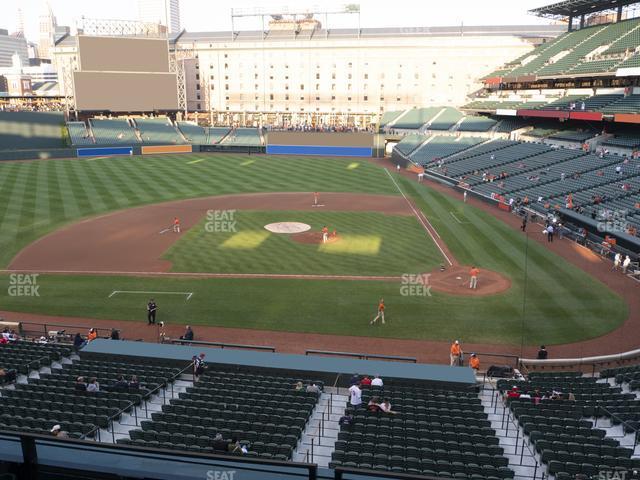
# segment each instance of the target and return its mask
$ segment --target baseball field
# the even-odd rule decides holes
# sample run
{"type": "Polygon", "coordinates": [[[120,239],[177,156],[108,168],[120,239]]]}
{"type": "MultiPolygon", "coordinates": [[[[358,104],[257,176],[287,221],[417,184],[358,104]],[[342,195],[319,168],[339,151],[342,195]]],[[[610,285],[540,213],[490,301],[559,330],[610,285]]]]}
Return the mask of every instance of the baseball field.
{"type": "Polygon", "coordinates": [[[209,325],[263,330],[448,341],[454,338],[513,345],[562,344],[596,338],[621,326],[629,314],[626,302],[605,284],[482,209],[368,161],[331,158],[220,154],[177,155],[12,162],[0,163],[0,283],[0,311],[144,322],[146,301],[153,296],[159,305],[159,318],[172,324],[209,325]],[[306,236],[271,233],[263,226],[280,222],[302,222],[310,227],[306,236]],[[13,295],[11,285],[24,280],[15,273],[36,273],[37,295],[13,295]],[[387,305],[387,324],[368,326],[381,296],[387,305]],[[469,292],[467,270],[472,264],[481,268],[479,292],[469,292]],[[325,226],[335,234],[331,241],[323,244],[320,231],[325,226]],[[181,219],[181,234],[170,230],[175,217],[181,219]],[[320,207],[313,207],[313,192],[320,192],[320,207]]]}

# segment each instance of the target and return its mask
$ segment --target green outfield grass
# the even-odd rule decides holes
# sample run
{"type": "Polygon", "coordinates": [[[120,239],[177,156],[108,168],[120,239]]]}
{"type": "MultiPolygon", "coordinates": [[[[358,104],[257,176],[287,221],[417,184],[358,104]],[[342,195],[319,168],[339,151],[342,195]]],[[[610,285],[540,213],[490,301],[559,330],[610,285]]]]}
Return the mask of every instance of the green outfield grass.
{"type": "Polygon", "coordinates": [[[304,191],[351,192],[391,194],[397,193],[385,177],[385,172],[364,161],[329,159],[321,157],[278,157],[258,155],[214,154],[171,155],[15,162],[0,162],[0,266],[6,266],[19,250],[49,232],[63,225],[80,219],[114,210],[178,199],[235,193],[256,192],[304,191]]]}
{"type": "MultiPolygon", "coordinates": [[[[367,275],[400,275],[404,273],[416,274],[433,270],[440,264],[442,258],[425,232],[414,216],[399,216],[365,212],[236,211],[234,217],[233,232],[215,232],[216,222],[205,216],[201,222],[189,230],[163,257],[172,262],[172,272],[263,273],[290,274],[367,275]],[[339,241],[322,245],[304,244],[295,241],[288,235],[269,233],[263,225],[280,221],[294,221],[306,223],[317,233],[326,224],[331,231],[336,228],[339,241]]],[[[219,220],[221,230],[230,220],[219,220]]]]}
{"type": "MultiPolygon", "coordinates": [[[[427,216],[460,262],[498,271],[512,279],[512,289],[500,295],[481,298],[457,297],[435,293],[431,296],[403,296],[397,282],[373,282],[243,279],[203,279],[40,276],[40,297],[12,297],[7,294],[8,275],[0,276],[0,301],[1,309],[57,315],[143,321],[146,296],[118,295],[108,298],[112,290],[193,291],[193,298],[155,295],[162,308],[162,319],[169,322],[291,331],[444,340],[458,337],[466,341],[516,344],[565,343],[597,337],[619,327],[628,314],[626,303],[610,289],[532,240],[525,244],[525,236],[485,212],[398,176],[400,186],[427,216]],[[385,297],[389,322],[384,328],[367,326],[379,296],[385,297]],[[525,292],[525,260],[527,275],[525,292]]],[[[105,211],[178,198],[252,191],[355,191],[392,194],[398,192],[386,173],[373,165],[343,160],[222,155],[210,156],[192,155],[120,159],[53,161],[0,164],[0,256],[4,265],[23,245],[62,224],[105,211]],[[202,158],[206,160],[193,165],[187,162],[202,158]]],[[[197,267],[202,258],[190,260],[189,249],[195,250],[189,238],[168,255],[176,255],[176,265],[191,261],[197,267]]],[[[426,266],[437,262],[433,246],[426,241],[422,250],[389,254],[422,255],[426,266]]],[[[228,266],[235,262],[233,253],[224,254],[228,266]]],[[[240,246],[256,240],[248,237],[237,241],[240,246]]],[[[209,242],[194,233],[193,242],[209,242]]]]}

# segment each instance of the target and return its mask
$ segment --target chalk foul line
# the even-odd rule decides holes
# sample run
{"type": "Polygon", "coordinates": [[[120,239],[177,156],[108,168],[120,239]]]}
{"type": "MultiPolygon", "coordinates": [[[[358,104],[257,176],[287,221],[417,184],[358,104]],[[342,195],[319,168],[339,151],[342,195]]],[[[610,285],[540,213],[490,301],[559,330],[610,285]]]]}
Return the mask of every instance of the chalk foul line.
{"type": "Polygon", "coordinates": [[[398,190],[407,203],[414,214],[425,230],[430,236],[434,243],[450,266],[452,266],[453,262],[442,248],[434,235],[435,234],[439,239],[440,237],[437,231],[422,212],[417,210],[409,199],[402,190],[399,185],[389,171],[385,167],[385,171],[398,190]]]}

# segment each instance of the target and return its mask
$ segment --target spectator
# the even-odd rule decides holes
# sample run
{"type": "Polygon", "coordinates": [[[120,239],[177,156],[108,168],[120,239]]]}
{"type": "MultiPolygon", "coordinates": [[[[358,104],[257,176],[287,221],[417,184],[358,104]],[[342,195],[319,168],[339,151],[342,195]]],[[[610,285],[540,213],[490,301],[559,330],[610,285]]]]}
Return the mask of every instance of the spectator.
{"type": "Polygon", "coordinates": [[[247,449],[234,437],[228,445],[228,451],[229,453],[242,455],[247,453],[247,449]]]}
{"type": "Polygon", "coordinates": [[[371,385],[375,387],[383,387],[383,382],[379,375],[377,374],[376,374],[371,382],[371,385]]]}
{"type": "Polygon", "coordinates": [[[304,386],[302,381],[298,381],[295,385],[294,383],[294,390],[297,391],[302,391],[304,390],[304,386]]]}
{"type": "Polygon", "coordinates": [[[474,353],[472,353],[469,360],[469,366],[473,369],[476,374],[479,372],[480,365],[480,361],[478,356],[474,353]]]}
{"type": "Polygon", "coordinates": [[[380,401],[378,397],[374,396],[369,401],[367,405],[367,411],[371,413],[378,413],[380,410],[380,401]]]}
{"type": "Polygon", "coordinates": [[[372,380],[366,375],[365,375],[360,382],[360,386],[363,387],[367,387],[372,385],[372,380]]]}
{"type": "Polygon", "coordinates": [[[393,415],[397,414],[397,412],[392,410],[391,405],[388,399],[385,398],[383,402],[379,405],[380,410],[385,413],[393,415]]]}
{"type": "Polygon", "coordinates": [[[14,382],[16,380],[17,374],[16,370],[12,369],[6,369],[0,368],[0,385],[14,382]]]}
{"type": "Polygon", "coordinates": [[[78,331],[75,335],[73,344],[76,351],[82,348],[85,344],[85,342],[81,336],[79,332],[78,331]]]}
{"type": "Polygon", "coordinates": [[[206,368],[205,361],[204,363],[205,354],[201,352],[199,356],[194,356],[193,359],[194,374],[197,378],[198,377],[203,374],[206,368]]]}
{"type": "Polygon", "coordinates": [[[76,391],[81,391],[83,392],[87,391],[87,384],[83,376],[79,376],[76,381],[75,388],[76,391]]]}
{"type": "Polygon", "coordinates": [[[320,389],[315,383],[311,383],[313,384],[308,385],[306,389],[307,394],[308,393],[313,393],[318,394],[320,393],[320,389]]]}
{"type": "Polygon", "coordinates": [[[139,389],[140,387],[140,383],[136,375],[132,375],[130,380],[128,384],[128,387],[132,389],[139,389]]]}
{"type": "Polygon", "coordinates": [[[119,330],[112,328],[110,336],[111,340],[120,340],[119,330]]]}
{"type": "Polygon", "coordinates": [[[507,399],[516,399],[520,398],[521,394],[517,386],[513,386],[511,390],[509,390],[506,394],[507,399]]]}
{"type": "Polygon", "coordinates": [[[91,328],[87,336],[87,342],[90,342],[96,339],[97,337],[97,332],[95,328],[91,328]]]}
{"type": "Polygon", "coordinates": [[[129,385],[124,376],[125,375],[120,375],[114,385],[115,388],[120,389],[127,389],[129,385]]]}
{"type": "Polygon", "coordinates": [[[358,373],[356,373],[351,377],[350,381],[350,385],[355,385],[360,383],[360,379],[358,373]]]}
{"type": "Polygon", "coordinates": [[[212,442],[212,446],[214,450],[215,451],[220,452],[224,452],[228,451],[229,442],[224,440],[222,434],[218,433],[217,433],[214,438],[212,442]]]}
{"type": "Polygon", "coordinates": [[[68,438],[68,434],[67,432],[62,430],[60,425],[56,424],[51,428],[50,432],[52,436],[59,438],[68,438]]]}
{"type": "Polygon", "coordinates": [[[541,395],[539,390],[537,389],[535,389],[534,393],[532,397],[532,398],[534,405],[539,405],[541,401],[541,395]]]}
{"type": "Polygon", "coordinates": [[[348,427],[352,425],[354,420],[354,419],[353,415],[343,415],[339,420],[339,425],[341,426],[348,427]]]}
{"type": "Polygon", "coordinates": [[[545,346],[543,345],[541,345],[539,350],[537,354],[537,359],[542,360],[546,360],[548,357],[548,353],[545,346]]]}
{"type": "Polygon", "coordinates": [[[185,333],[179,338],[182,340],[193,341],[194,339],[194,333],[190,326],[188,325],[187,324],[185,331],[185,333]]]}
{"type": "Polygon", "coordinates": [[[95,377],[90,379],[89,383],[86,388],[87,393],[99,393],[100,391],[100,386],[95,377]]]}
{"type": "Polygon", "coordinates": [[[358,385],[357,384],[353,384],[349,389],[350,400],[350,404],[354,407],[357,408],[362,404],[362,392],[358,385]]]}

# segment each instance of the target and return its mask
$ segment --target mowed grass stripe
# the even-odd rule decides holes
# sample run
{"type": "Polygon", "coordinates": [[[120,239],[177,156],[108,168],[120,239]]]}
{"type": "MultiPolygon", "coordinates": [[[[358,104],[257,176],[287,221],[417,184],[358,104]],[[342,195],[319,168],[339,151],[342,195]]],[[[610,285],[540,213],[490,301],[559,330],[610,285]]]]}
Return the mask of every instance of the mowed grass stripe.
{"type": "Polygon", "coordinates": [[[49,169],[48,162],[38,162],[37,167],[37,184],[35,194],[35,203],[33,228],[37,228],[39,226],[50,224],[52,215],[49,188],[49,169]]]}
{"type": "Polygon", "coordinates": [[[56,178],[57,182],[57,189],[60,193],[62,202],[60,203],[63,210],[65,219],[81,218],[82,212],[76,200],[76,195],[67,175],[65,161],[52,161],[55,167],[56,178]]]}
{"type": "Polygon", "coordinates": [[[87,216],[94,212],[90,197],[83,184],[77,176],[73,166],[73,162],[65,162],[64,167],[66,174],[67,181],[72,185],[73,190],[75,193],[75,200],[81,215],[82,216],[87,216]]]}
{"type": "Polygon", "coordinates": [[[99,175],[92,162],[83,162],[83,170],[88,182],[92,183],[93,187],[101,197],[104,204],[104,210],[114,210],[128,203],[126,198],[119,189],[112,178],[102,178],[105,172],[102,168],[99,175]]]}
{"type": "Polygon", "coordinates": [[[8,247],[17,240],[22,214],[22,209],[25,199],[26,186],[29,170],[23,166],[23,168],[18,168],[13,184],[8,186],[11,192],[9,197],[11,200],[7,203],[7,207],[0,225],[0,244],[4,244],[8,247]]]}
{"type": "Polygon", "coordinates": [[[78,161],[68,163],[75,178],[79,183],[88,201],[88,207],[91,212],[100,212],[108,209],[105,201],[95,187],[93,182],[88,177],[86,163],[78,161]]]}

